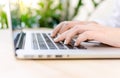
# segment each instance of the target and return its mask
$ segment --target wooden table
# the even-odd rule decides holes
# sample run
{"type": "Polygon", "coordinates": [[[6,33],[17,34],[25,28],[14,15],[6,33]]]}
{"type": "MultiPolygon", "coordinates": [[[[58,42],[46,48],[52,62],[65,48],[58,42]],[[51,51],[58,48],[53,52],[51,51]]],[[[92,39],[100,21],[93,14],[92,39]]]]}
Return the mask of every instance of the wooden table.
{"type": "Polygon", "coordinates": [[[15,59],[13,50],[11,44],[11,39],[10,37],[11,35],[9,30],[0,30],[0,78],[120,78],[120,59],[114,60],[19,60],[15,59]]]}

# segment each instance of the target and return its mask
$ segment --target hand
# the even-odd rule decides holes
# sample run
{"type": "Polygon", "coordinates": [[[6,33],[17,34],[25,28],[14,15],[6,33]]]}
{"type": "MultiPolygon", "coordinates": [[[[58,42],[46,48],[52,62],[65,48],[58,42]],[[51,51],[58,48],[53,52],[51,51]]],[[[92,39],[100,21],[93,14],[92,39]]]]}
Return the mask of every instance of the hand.
{"type": "Polygon", "coordinates": [[[65,21],[63,22],[62,22],[58,25],[56,27],[53,31],[51,35],[51,37],[55,37],[57,34],[61,34],[66,31],[72,28],[77,25],[82,25],[91,24],[91,23],[95,24],[96,22],[83,21],[79,22],[81,21],[65,21]]]}
{"type": "Polygon", "coordinates": [[[120,47],[120,39],[119,41],[120,37],[120,28],[116,28],[106,27],[100,24],[96,24],[90,23],[91,24],[81,25],[77,25],[68,30],[65,31],[61,34],[55,39],[55,42],[57,42],[65,40],[65,44],[68,44],[75,35],[79,35],[75,43],[75,46],[77,46],[82,42],[88,40],[93,40],[101,42],[105,44],[106,44],[116,47],[120,47]]]}

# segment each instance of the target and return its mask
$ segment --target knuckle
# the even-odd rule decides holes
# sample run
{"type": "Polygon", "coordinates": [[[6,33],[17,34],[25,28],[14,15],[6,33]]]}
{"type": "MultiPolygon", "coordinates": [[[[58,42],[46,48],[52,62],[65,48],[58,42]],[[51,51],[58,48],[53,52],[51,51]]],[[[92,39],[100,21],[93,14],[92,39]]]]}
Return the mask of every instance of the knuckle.
{"type": "Polygon", "coordinates": [[[84,32],[84,35],[89,39],[93,38],[94,34],[95,33],[91,31],[88,31],[84,32]]]}
{"type": "Polygon", "coordinates": [[[67,23],[69,22],[65,21],[61,23],[60,22],[60,26],[63,26],[65,27],[69,24],[67,23]]]}
{"type": "Polygon", "coordinates": [[[64,39],[65,38],[64,35],[60,35],[58,38],[60,41],[64,39]]]}
{"type": "Polygon", "coordinates": [[[79,24],[78,26],[77,24],[75,27],[76,30],[79,30],[80,28],[79,24]]]}
{"type": "Polygon", "coordinates": [[[78,25],[73,28],[74,32],[78,32],[80,29],[80,27],[78,25]]]}
{"type": "Polygon", "coordinates": [[[72,36],[73,37],[72,33],[68,33],[66,36],[67,41],[68,40],[71,40],[72,36]]]}
{"type": "Polygon", "coordinates": [[[68,40],[70,40],[72,36],[71,35],[67,35],[66,38],[68,40]]]}
{"type": "Polygon", "coordinates": [[[84,35],[89,36],[91,32],[92,31],[88,31],[84,32],[84,35]]]}
{"type": "Polygon", "coordinates": [[[65,21],[61,22],[61,24],[69,23],[67,22],[69,21],[65,21]]]}
{"type": "Polygon", "coordinates": [[[77,25],[73,27],[76,29],[78,29],[80,27],[77,25]]]}
{"type": "Polygon", "coordinates": [[[72,39],[68,37],[66,39],[68,42],[72,39]]]}
{"type": "Polygon", "coordinates": [[[70,31],[67,33],[67,37],[71,37],[70,38],[74,36],[76,33],[75,31],[70,31]]]}

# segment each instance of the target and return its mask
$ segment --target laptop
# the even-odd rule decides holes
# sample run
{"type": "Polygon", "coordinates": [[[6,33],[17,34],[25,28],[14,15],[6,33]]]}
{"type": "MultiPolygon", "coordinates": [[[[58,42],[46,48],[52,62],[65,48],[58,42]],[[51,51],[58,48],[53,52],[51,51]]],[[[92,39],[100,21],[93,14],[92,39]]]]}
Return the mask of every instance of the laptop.
{"type": "MultiPolygon", "coordinates": [[[[52,31],[47,31],[40,28],[36,30],[37,29],[24,29],[24,28],[20,26],[20,28],[14,28],[12,24],[13,20],[11,19],[13,15],[11,15],[11,6],[9,6],[9,10],[7,14],[8,16],[8,22],[9,26],[11,29],[12,33],[11,38],[12,36],[12,40],[15,57],[18,59],[82,59],[99,58],[120,58],[120,48],[117,48],[111,47],[96,41],[89,41],[83,42],[79,45],[81,46],[76,47],[73,45],[75,42],[76,38],[75,38],[67,45],[64,44],[64,41],[63,41],[56,43],[52,40],[54,39],[50,37],[50,35],[52,31]]],[[[20,21],[19,21],[20,23],[22,22],[20,21]]]]}

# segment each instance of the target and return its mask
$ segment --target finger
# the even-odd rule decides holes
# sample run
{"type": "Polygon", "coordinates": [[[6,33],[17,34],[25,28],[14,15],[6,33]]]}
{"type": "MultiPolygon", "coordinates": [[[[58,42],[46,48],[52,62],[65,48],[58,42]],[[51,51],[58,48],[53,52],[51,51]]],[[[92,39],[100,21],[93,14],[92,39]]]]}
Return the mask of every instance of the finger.
{"type": "Polygon", "coordinates": [[[74,27],[68,31],[68,32],[65,39],[65,44],[71,43],[70,42],[72,39],[74,37],[78,34],[79,30],[76,26],[74,27]]]}
{"type": "Polygon", "coordinates": [[[66,32],[65,32],[61,34],[53,40],[56,42],[63,41],[65,38],[68,32],[67,30],[66,32]]]}
{"type": "Polygon", "coordinates": [[[98,26],[97,28],[96,24],[88,22],[84,22],[80,21],[82,22],[76,21],[66,21],[61,23],[53,30],[53,31],[51,35],[51,37],[55,37],[57,34],[58,33],[62,34],[64,32],[68,30],[76,25],[81,25],[81,30],[96,30],[97,29],[98,31],[98,26]]]}
{"type": "Polygon", "coordinates": [[[64,23],[62,27],[59,32],[60,34],[68,30],[78,24],[80,23],[77,21],[67,21],[65,22],[64,23]]]}
{"type": "Polygon", "coordinates": [[[58,25],[56,27],[53,31],[51,35],[51,37],[55,37],[58,33],[60,34],[64,32],[70,28],[72,22],[73,23],[72,21],[71,21],[66,21],[62,22],[58,25]]]}
{"type": "Polygon", "coordinates": [[[64,23],[62,27],[59,32],[60,34],[70,29],[75,26],[81,24],[79,25],[85,24],[85,22],[73,21],[68,21],[64,22],[64,23]]]}
{"type": "Polygon", "coordinates": [[[64,23],[61,28],[59,32],[61,34],[66,31],[69,30],[72,26],[73,25],[72,22],[64,22],[64,23]]]}
{"type": "Polygon", "coordinates": [[[69,30],[65,33],[63,34],[56,38],[58,39],[55,39],[55,42],[59,42],[60,41],[65,40],[64,44],[68,44],[75,35],[79,34],[87,30],[87,29],[88,28],[83,26],[83,28],[80,24],[79,26],[75,26],[69,30]],[[84,30],[84,31],[83,31],[83,30],[84,30]]]}
{"type": "Polygon", "coordinates": [[[82,42],[88,40],[98,40],[98,37],[99,33],[98,36],[96,31],[87,31],[85,32],[84,32],[78,36],[78,37],[74,45],[77,46],[82,42]]]}
{"type": "Polygon", "coordinates": [[[64,32],[68,30],[76,25],[82,25],[87,23],[88,22],[84,22],[80,21],[82,22],[78,21],[65,21],[61,23],[53,30],[53,31],[51,35],[51,37],[55,37],[57,34],[58,33],[62,34],[64,32]]]}
{"type": "Polygon", "coordinates": [[[61,24],[58,24],[52,32],[51,35],[51,37],[55,37],[60,30],[62,26],[63,23],[59,23],[61,24]]]}

